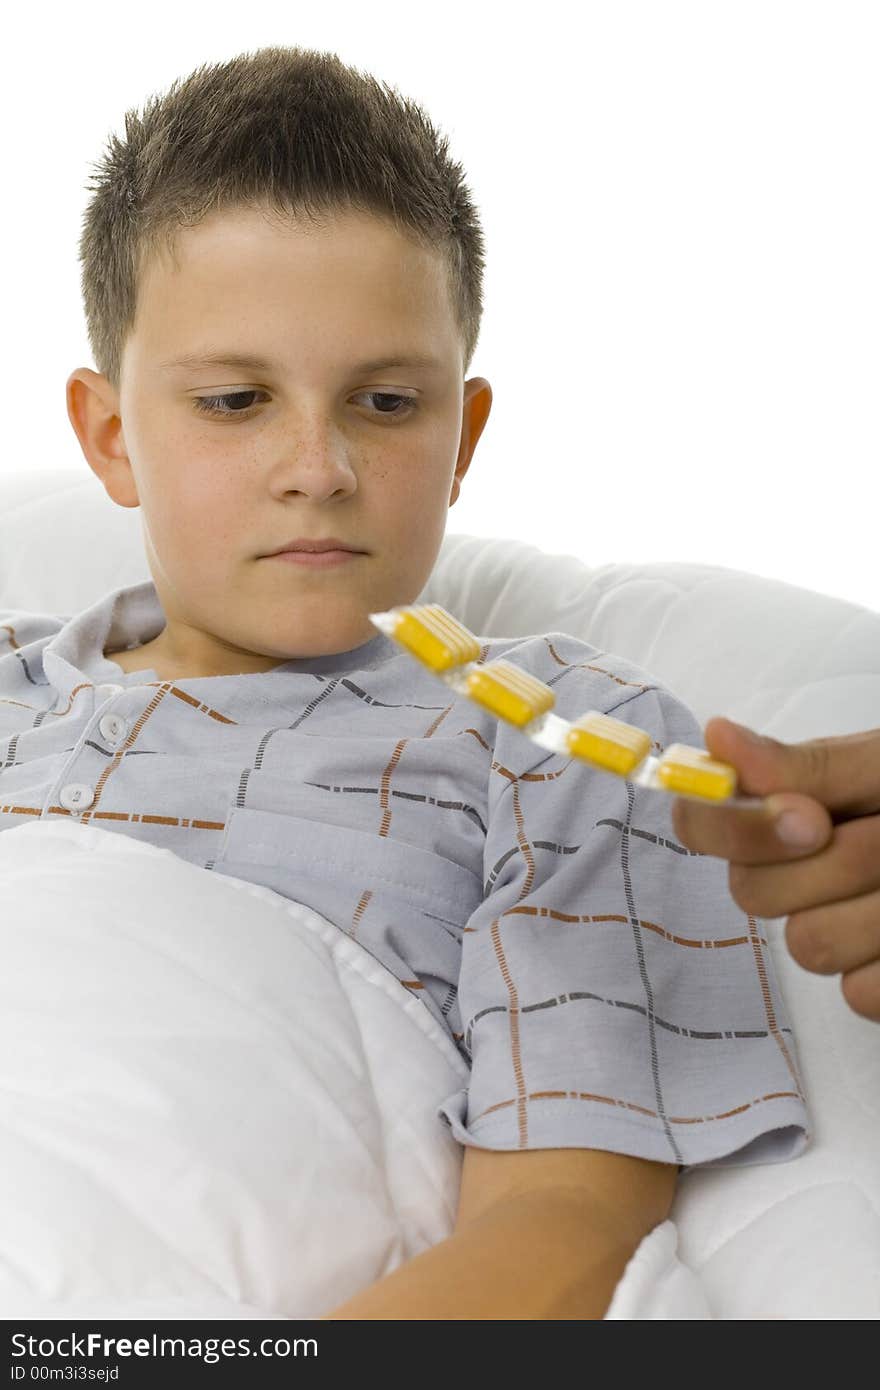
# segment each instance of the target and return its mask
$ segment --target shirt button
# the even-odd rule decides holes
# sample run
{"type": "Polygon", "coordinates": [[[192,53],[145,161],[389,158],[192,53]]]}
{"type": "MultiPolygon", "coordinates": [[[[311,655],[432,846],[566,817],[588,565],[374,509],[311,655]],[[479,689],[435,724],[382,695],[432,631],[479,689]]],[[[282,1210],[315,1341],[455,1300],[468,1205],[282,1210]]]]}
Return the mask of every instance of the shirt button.
{"type": "Polygon", "coordinates": [[[86,784],[69,784],[60,790],[60,801],[65,808],[74,811],[81,811],[89,808],[95,800],[95,793],[93,788],[86,784]]]}
{"type": "Polygon", "coordinates": [[[104,739],[113,746],[121,742],[128,728],[128,722],[118,715],[111,714],[102,717],[99,723],[99,730],[104,739]]]}

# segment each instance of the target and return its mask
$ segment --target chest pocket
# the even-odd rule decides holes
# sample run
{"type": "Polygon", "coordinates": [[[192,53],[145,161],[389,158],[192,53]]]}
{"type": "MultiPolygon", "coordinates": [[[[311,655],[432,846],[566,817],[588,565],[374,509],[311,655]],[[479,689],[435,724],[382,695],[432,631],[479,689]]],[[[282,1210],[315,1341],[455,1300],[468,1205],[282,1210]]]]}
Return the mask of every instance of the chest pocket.
{"type": "Polygon", "coordinates": [[[229,813],[223,845],[214,866],[230,874],[258,881],[295,899],[301,883],[305,901],[335,902],[370,889],[457,925],[464,925],[482,899],[482,881],[477,872],[432,851],[401,840],[346,826],[333,825],[277,812],[237,807],[229,813]]]}

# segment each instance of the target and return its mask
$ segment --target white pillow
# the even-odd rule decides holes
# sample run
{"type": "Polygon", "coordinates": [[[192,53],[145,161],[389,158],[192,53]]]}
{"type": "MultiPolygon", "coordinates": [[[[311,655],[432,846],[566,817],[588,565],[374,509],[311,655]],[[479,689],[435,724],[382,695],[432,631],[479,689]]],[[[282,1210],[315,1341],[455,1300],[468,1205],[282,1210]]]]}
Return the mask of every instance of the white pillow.
{"type": "MultiPolygon", "coordinates": [[[[514,637],[541,631],[564,631],[634,662],[689,704],[701,721],[720,712],[788,742],[876,727],[880,698],[880,614],[864,607],[763,577],[716,566],[672,562],[605,565],[592,570],[574,555],[550,555],[517,540],[448,534],[420,601],[441,603],[472,630],[490,636],[514,637]]],[[[802,1305],[806,1275],[818,1283],[812,1306],[871,1307],[872,1289],[880,1286],[872,1261],[877,1206],[880,1027],[854,1015],[843,999],[837,977],[812,976],[795,965],[784,947],[781,922],[768,923],[780,983],[792,1022],[817,1135],[814,1147],[793,1164],[689,1174],[682,1182],[676,1208],[682,1251],[709,1283],[743,1253],[765,1273],[774,1298],[790,1288],[793,1307],[802,1305]],[[840,1236],[831,1254],[811,1263],[798,1234],[810,1213],[840,1236]],[[748,1245],[749,1222],[769,1240],[763,1214],[784,1218],[782,1238],[774,1232],[772,1257],[748,1245]],[[685,1207],[690,1191],[705,1194],[705,1201],[685,1207]],[[816,1204],[823,1195],[840,1209],[816,1204]]],[[[139,511],[115,506],[89,471],[23,471],[0,481],[0,609],[20,608],[71,616],[111,589],[148,578],[139,511]]],[[[756,1297],[762,1276],[732,1280],[745,1300],[756,1297]]],[[[667,1233],[656,1241],[653,1252],[671,1249],[667,1233]]]]}

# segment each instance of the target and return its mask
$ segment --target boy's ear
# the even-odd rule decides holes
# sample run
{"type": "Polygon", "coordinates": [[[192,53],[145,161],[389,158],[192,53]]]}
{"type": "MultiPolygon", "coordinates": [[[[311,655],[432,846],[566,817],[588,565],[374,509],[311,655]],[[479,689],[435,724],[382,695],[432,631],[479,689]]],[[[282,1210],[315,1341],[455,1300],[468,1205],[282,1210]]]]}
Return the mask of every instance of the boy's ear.
{"type": "Polygon", "coordinates": [[[133,508],[140,506],[135,480],[127,453],[122,427],[118,393],[104,376],[87,368],[74,370],[66,384],[67,413],[87,462],[113,501],[122,507],[133,508]]]}
{"type": "Polygon", "coordinates": [[[462,412],[462,427],[459,450],[453,481],[449,505],[453,506],[459,495],[461,482],[469,467],[477,444],[490,413],[493,397],[491,385],[485,378],[476,377],[465,381],[462,412]]]}

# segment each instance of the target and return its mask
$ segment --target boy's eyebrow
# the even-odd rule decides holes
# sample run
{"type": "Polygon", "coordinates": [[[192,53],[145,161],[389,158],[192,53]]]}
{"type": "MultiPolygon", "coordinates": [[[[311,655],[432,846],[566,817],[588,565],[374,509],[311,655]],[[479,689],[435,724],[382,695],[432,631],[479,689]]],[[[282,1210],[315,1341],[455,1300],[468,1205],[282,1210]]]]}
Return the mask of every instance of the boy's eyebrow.
{"type": "MultiPolygon", "coordinates": [[[[278,365],[263,357],[224,350],[187,354],[160,362],[157,369],[166,372],[181,369],[195,370],[204,367],[226,366],[247,371],[270,372],[278,369],[278,365]]],[[[356,372],[370,372],[390,367],[405,367],[421,369],[441,369],[444,364],[439,358],[425,353],[408,352],[394,354],[353,364],[351,371],[356,372]]]]}

